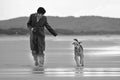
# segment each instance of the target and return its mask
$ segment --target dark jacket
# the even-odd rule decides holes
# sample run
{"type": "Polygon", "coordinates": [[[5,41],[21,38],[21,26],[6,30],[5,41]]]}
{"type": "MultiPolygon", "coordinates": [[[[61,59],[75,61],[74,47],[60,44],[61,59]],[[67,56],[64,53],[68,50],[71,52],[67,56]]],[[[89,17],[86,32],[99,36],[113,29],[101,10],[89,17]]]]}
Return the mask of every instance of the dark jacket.
{"type": "Polygon", "coordinates": [[[54,35],[55,36],[57,36],[57,34],[51,27],[48,23],[47,20],[46,16],[43,16],[37,23],[37,14],[35,13],[36,14],[31,14],[27,24],[27,26],[29,29],[33,28],[33,30],[30,35],[30,40],[31,50],[37,50],[35,49],[42,50],[44,51],[45,49],[45,40],[44,37],[45,39],[45,35],[44,28],[46,27],[50,33],[54,35]]]}
{"type": "Polygon", "coordinates": [[[58,34],[51,28],[52,27],[48,24],[47,19],[44,15],[37,23],[37,14],[32,14],[30,17],[28,22],[27,25],[28,28],[36,28],[34,29],[38,30],[38,35],[42,36],[40,37],[45,36],[44,29],[44,27],[46,27],[50,33],[54,35],[55,36],[58,34]]]}

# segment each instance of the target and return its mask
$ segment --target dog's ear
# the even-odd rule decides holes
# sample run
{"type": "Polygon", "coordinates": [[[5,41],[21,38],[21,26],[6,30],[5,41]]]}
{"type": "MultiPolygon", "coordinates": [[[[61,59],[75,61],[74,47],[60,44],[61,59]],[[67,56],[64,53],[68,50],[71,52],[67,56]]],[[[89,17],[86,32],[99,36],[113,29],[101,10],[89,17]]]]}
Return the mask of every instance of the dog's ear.
{"type": "Polygon", "coordinates": [[[80,42],[76,39],[73,40],[78,42],[80,42]]]}
{"type": "Polygon", "coordinates": [[[83,43],[81,42],[80,40],[79,44],[83,43]]]}

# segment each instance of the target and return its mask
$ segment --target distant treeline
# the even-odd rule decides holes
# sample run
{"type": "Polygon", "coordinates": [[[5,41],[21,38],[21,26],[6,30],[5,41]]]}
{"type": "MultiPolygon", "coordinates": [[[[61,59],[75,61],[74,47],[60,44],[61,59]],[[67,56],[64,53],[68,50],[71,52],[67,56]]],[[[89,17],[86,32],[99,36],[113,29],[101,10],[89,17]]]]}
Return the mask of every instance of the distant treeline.
{"type": "Polygon", "coordinates": [[[0,29],[0,34],[13,35],[24,35],[28,34],[28,30],[27,29],[19,28],[11,28],[9,29],[0,29]]]}
{"type": "MultiPolygon", "coordinates": [[[[111,34],[120,34],[120,31],[82,31],[76,32],[71,30],[63,29],[55,29],[56,32],[60,35],[98,35],[111,34]]],[[[0,35],[4,34],[7,35],[28,35],[29,33],[28,29],[20,28],[11,28],[9,29],[0,29],[0,35]]],[[[45,29],[45,33],[48,35],[50,35],[50,32],[49,34],[48,30],[45,29]]]]}

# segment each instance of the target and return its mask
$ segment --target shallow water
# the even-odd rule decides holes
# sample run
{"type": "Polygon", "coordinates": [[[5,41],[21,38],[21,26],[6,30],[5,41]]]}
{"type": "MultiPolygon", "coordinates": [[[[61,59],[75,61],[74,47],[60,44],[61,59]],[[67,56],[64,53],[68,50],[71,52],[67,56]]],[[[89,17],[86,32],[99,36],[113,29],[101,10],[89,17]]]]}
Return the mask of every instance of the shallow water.
{"type": "Polygon", "coordinates": [[[119,35],[115,35],[113,36],[61,36],[57,37],[47,36],[46,38],[46,42],[45,61],[45,66],[43,71],[39,71],[37,72],[33,70],[34,68],[33,60],[31,54],[31,52],[29,46],[29,37],[23,36],[16,37],[14,36],[10,37],[6,36],[4,37],[0,37],[0,72],[1,76],[0,77],[5,76],[9,76],[13,75],[14,76],[18,75],[21,76],[25,74],[30,76],[33,75],[40,74],[43,76],[55,76],[55,77],[59,76],[63,77],[68,76],[76,77],[75,76],[99,76],[120,76],[120,68],[119,70],[120,64],[120,37],[119,35]],[[85,65],[84,69],[79,69],[81,70],[76,69],[76,64],[75,66],[74,58],[73,47],[72,42],[75,37],[81,41],[84,48],[85,61],[85,65]]]}

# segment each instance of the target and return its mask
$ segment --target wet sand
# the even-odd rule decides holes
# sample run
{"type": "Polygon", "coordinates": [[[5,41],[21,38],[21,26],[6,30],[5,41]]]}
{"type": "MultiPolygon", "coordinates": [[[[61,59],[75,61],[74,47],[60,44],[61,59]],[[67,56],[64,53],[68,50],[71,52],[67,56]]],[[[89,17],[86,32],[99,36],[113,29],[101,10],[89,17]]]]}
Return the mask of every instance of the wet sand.
{"type": "Polygon", "coordinates": [[[46,37],[46,41],[45,64],[44,68],[40,69],[34,67],[34,62],[33,64],[31,53],[29,49],[29,38],[27,37],[4,37],[0,38],[0,80],[39,80],[37,79],[44,80],[62,80],[60,79],[67,80],[79,80],[77,79],[86,80],[114,80],[119,80],[120,74],[120,36],[80,36],[78,37],[77,38],[83,42],[82,44],[84,48],[84,52],[85,58],[84,57],[85,65],[83,68],[77,68],[75,64],[73,52],[72,39],[77,37],[77,36],[67,37],[61,37],[63,36],[55,38],[53,37],[46,37]]]}

